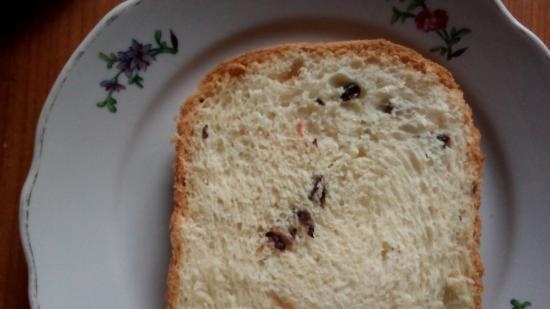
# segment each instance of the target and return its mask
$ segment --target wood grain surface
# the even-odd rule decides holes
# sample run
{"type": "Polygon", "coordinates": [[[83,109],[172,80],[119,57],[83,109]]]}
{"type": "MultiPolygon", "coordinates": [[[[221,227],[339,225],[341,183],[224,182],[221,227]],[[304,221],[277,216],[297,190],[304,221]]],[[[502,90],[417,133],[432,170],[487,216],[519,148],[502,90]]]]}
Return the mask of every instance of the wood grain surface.
{"type": "MultiPolygon", "coordinates": [[[[0,273],[0,308],[29,308],[27,282],[27,269],[19,237],[18,214],[20,190],[27,174],[32,157],[36,124],[43,104],[59,72],[76,47],[102,16],[122,1],[118,0],[51,0],[49,1],[19,1],[12,10],[1,10],[0,15],[0,97],[2,105],[0,109],[0,273]]],[[[550,0],[503,0],[513,15],[525,25],[536,33],[548,46],[550,42],[550,0]]]]}

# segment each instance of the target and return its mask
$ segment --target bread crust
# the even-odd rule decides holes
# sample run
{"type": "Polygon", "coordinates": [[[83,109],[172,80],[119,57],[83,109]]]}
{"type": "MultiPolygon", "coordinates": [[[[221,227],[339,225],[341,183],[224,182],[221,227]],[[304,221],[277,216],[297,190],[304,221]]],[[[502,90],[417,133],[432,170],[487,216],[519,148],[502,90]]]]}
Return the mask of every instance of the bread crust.
{"type": "MultiPolygon", "coordinates": [[[[460,90],[449,71],[443,67],[427,59],[412,49],[381,39],[374,40],[362,40],[325,43],[308,43],[286,44],[258,50],[247,53],[222,63],[204,77],[194,95],[187,99],[180,110],[177,127],[176,142],[176,156],[174,162],[174,179],[173,190],[174,204],[170,222],[170,237],[172,248],[172,253],[168,271],[166,299],[166,309],[181,309],[178,305],[182,296],[180,292],[181,286],[180,270],[178,270],[179,261],[183,259],[183,240],[178,229],[183,223],[187,209],[186,170],[185,162],[190,162],[192,158],[190,148],[191,138],[194,134],[195,110],[207,97],[211,96],[230,79],[238,78],[246,73],[251,64],[265,62],[272,60],[277,56],[298,51],[303,51],[321,57],[355,54],[361,56],[384,55],[423,73],[430,72],[438,76],[441,83],[451,90],[460,90]]],[[[480,149],[480,133],[474,125],[471,109],[460,95],[461,102],[460,107],[464,116],[464,122],[468,133],[468,160],[476,179],[472,187],[472,200],[471,204],[474,212],[474,227],[472,233],[474,240],[470,253],[475,272],[472,276],[474,282],[472,286],[474,297],[474,309],[482,309],[481,297],[483,289],[482,277],[484,269],[480,253],[481,222],[479,214],[479,209],[481,201],[481,185],[482,167],[484,159],[480,149]]]]}

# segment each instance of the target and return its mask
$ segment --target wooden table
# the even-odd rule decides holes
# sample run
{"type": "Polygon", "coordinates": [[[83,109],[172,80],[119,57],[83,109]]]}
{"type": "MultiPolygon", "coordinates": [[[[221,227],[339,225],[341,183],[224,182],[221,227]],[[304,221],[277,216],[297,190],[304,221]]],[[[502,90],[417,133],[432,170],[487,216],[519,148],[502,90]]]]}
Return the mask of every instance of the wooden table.
{"type": "MultiPolygon", "coordinates": [[[[0,117],[0,266],[0,308],[28,308],[27,285],[27,269],[20,242],[18,220],[19,194],[29,168],[33,150],[35,128],[40,111],[51,87],[62,67],[79,43],[104,14],[120,2],[120,0],[52,0],[48,1],[20,1],[19,8],[0,14],[0,35],[0,96],[1,100],[0,117]],[[9,15],[17,15],[16,19],[9,15]]],[[[503,0],[511,12],[525,25],[536,33],[548,46],[550,42],[550,0],[503,0]]]]}

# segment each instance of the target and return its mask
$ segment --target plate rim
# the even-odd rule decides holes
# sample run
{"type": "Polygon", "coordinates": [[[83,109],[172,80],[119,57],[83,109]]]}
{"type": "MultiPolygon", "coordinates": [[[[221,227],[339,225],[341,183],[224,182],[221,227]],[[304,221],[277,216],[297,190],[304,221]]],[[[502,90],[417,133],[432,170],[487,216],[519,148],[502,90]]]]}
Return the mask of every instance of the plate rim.
{"type": "Polygon", "coordinates": [[[29,223],[29,215],[32,201],[31,199],[33,190],[39,173],[41,157],[50,113],[60,92],[63,88],[68,76],[76,64],[78,63],[84,52],[107,27],[122,14],[143,1],[144,0],[125,0],[117,5],[101,18],[80,43],[66,62],[58,75],[47,96],[40,113],[35,131],[33,153],[30,167],[22,187],[20,195],[19,210],[19,233],[28,270],[28,294],[29,304],[31,309],[40,309],[40,305],[38,301],[38,293],[37,270],[35,262],[34,254],[30,240],[29,223]]]}
{"type": "MultiPolygon", "coordinates": [[[[19,233],[28,270],[28,293],[30,308],[35,309],[40,309],[38,294],[37,270],[29,232],[29,215],[32,202],[32,193],[39,173],[43,147],[50,113],[66,81],[68,76],[79,61],[84,52],[107,27],[122,14],[146,0],[125,0],[114,7],[99,20],[69,57],[52,86],[40,112],[35,132],[32,160],[20,193],[19,212],[19,233]]],[[[550,60],[550,51],[543,41],[513,16],[501,0],[489,0],[504,17],[503,22],[509,22],[513,27],[515,36],[525,35],[528,39],[525,44],[529,44],[543,54],[546,58],[550,60]]]]}

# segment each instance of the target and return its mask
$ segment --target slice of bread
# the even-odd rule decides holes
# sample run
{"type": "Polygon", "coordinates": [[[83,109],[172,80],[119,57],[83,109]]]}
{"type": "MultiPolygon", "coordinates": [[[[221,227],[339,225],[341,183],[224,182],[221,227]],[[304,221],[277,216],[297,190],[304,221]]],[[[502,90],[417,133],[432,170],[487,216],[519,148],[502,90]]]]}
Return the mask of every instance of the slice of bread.
{"type": "Polygon", "coordinates": [[[205,77],[195,94],[186,101],[181,110],[176,138],[174,208],[171,220],[172,257],[168,276],[167,309],[230,308],[284,309],[445,308],[481,308],[482,278],[483,268],[479,253],[480,229],[479,213],[481,168],[480,137],[462,93],[448,71],[407,48],[382,40],[367,40],[331,43],[284,45],[249,53],[222,64],[205,77]]]}

